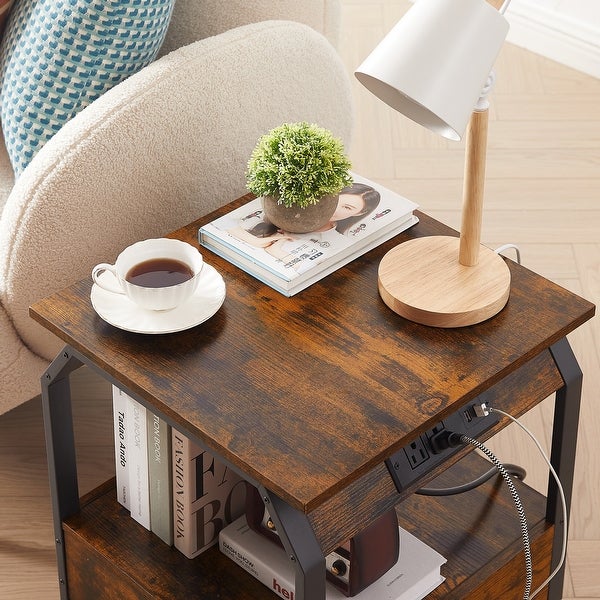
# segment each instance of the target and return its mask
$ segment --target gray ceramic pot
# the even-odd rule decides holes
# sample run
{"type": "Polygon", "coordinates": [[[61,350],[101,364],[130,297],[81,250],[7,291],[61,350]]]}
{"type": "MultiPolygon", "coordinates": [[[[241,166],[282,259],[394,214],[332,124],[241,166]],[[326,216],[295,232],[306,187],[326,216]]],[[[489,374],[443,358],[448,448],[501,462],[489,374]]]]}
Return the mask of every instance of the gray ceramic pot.
{"type": "Polygon", "coordinates": [[[262,200],[263,210],[266,218],[280,229],[292,233],[308,233],[317,230],[326,224],[332,217],[337,207],[339,194],[324,196],[317,204],[312,204],[305,208],[292,207],[288,208],[282,204],[278,204],[276,198],[271,196],[263,197],[262,200]]]}

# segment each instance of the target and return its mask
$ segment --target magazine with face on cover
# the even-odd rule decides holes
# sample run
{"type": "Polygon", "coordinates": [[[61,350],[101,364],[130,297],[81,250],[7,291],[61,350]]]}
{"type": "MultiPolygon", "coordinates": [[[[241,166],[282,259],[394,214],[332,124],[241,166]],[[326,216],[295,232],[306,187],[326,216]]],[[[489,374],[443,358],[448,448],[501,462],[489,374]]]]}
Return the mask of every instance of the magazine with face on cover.
{"type": "Polygon", "coordinates": [[[277,228],[264,217],[261,198],[257,198],[200,228],[199,233],[200,243],[283,293],[301,289],[328,273],[417,222],[413,212],[418,205],[376,183],[353,173],[354,184],[340,192],[338,206],[330,221],[318,231],[300,234],[287,232],[277,228]]]}

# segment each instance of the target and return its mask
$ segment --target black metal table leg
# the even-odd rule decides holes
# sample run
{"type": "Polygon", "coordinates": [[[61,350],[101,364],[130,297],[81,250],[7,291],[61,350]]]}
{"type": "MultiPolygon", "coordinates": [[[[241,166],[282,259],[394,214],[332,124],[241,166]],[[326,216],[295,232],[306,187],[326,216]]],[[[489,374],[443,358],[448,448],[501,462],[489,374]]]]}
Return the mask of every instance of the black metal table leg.
{"type": "MultiPolygon", "coordinates": [[[[551,453],[550,459],[563,487],[567,508],[567,519],[569,518],[571,505],[578,429],[583,375],[567,339],[564,338],[551,347],[550,351],[564,382],[564,386],[556,392],[551,453]]],[[[565,526],[556,482],[550,476],[548,488],[546,519],[555,525],[551,566],[551,571],[556,567],[560,559],[563,538],[565,533],[565,526]]],[[[548,600],[558,600],[562,599],[565,565],[549,584],[548,600]]]]}
{"type": "Polygon", "coordinates": [[[299,600],[325,600],[326,596],[325,587],[326,578],[325,571],[325,558],[306,515],[291,507],[277,496],[260,486],[259,490],[273,520],[286,551],[295,568],[295,592],[294,599],[299,600]]]}
{"type": "Polygon", "coordinates": [[[73,355],[70,348],[66,347],[51,364],[42,377],[41,381],[42,393],[42,402],[46,442],[50,488],[52,499],[55,542],[56,546],[61,600],[67,600],[67,587],[66,564],[62,523],[65,518],[79,511],[79,499],[72,414],[69,374],[82,365],[81,361],[73,355]]]}

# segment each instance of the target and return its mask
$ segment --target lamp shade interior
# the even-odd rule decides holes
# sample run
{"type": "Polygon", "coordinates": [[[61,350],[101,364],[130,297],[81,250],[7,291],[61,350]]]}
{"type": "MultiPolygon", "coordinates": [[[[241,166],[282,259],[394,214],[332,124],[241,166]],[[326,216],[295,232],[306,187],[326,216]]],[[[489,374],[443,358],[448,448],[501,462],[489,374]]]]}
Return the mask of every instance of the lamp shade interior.
{"type": "Polygon", "coordinates": [[[508,23],[502,14],[484,0],[418,0],[355,72],[356,77],[365,87],[390,106],[421,125],[447,138],[457,140],[461,139],[471,114],[478,100],[508,31],[508,23]]]}

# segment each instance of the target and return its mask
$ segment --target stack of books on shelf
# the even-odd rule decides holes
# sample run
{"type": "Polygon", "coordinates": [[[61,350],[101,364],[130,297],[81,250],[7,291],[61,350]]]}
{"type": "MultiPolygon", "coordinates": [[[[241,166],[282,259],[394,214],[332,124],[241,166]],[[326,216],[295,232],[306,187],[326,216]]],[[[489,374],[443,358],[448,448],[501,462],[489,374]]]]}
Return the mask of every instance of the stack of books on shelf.
{"type": "MultiPolygon", "coordinates": [[[[167,544],[173,546],[188,558],[194,558],[217,543],[223,553],[284,599],[293,600],[295,595],[294,569],[283,548],[249,527],[246,518],[247,483],[224,464],[117,387],[113,385],[113,403],[117,501],[130,512],[132,518],[167,544]]],[[[400,527],[399,561],[382,576],[353,597],[357,600],[419,600],[444,581],[439,569],[446,560],[435,551],[400,527]]],[[[341,600],[346,597],[340,589],[327,582],[327,600],[341,600]]]]}
{"type": "MultiPolygon", "coordinates": [[[[367,587],[351,598],[355,600],[421,600],[443,582],[445,578],[441,575],[440,568],[446,561],[444,557],[404,529],[399,527],[400,543],[398,560],[394,566],[367,587]]],[[[219,548],[223,553],[279,596],[287,600],[293,600],[295,596],[295,580],[293,564],[283,549],[248,526],[245,515],[223,529],[219,535],[219,548]]],[[[342,600],[346,598],[342,591],[327,581],[326,586],[326,600],[342,600]]]]}
{"type": "Polygon", "coordinates": [[[356,174],[352,174],[355,185],[342,191],[337,211],[328,225],[321,230],[303,234],[291,233],[279,230],[264,218],[261,199],[257,198],[200,228],[198,234],[200,244],[211,250],[286,296],[292,296],[418,222],[418,218],[412,213],[419,205],[382,186],[356,174]]]}
{"type": "Polygon", "coordinates": [[[245,512],[245,482],[225,465],[118,388],[113,385],[113,405],[117,499],[143,527],[153,532],[167,544],[172,545],[189,558],[193,558],[218,542],[218,533],[226,525],[245,512]]]}

